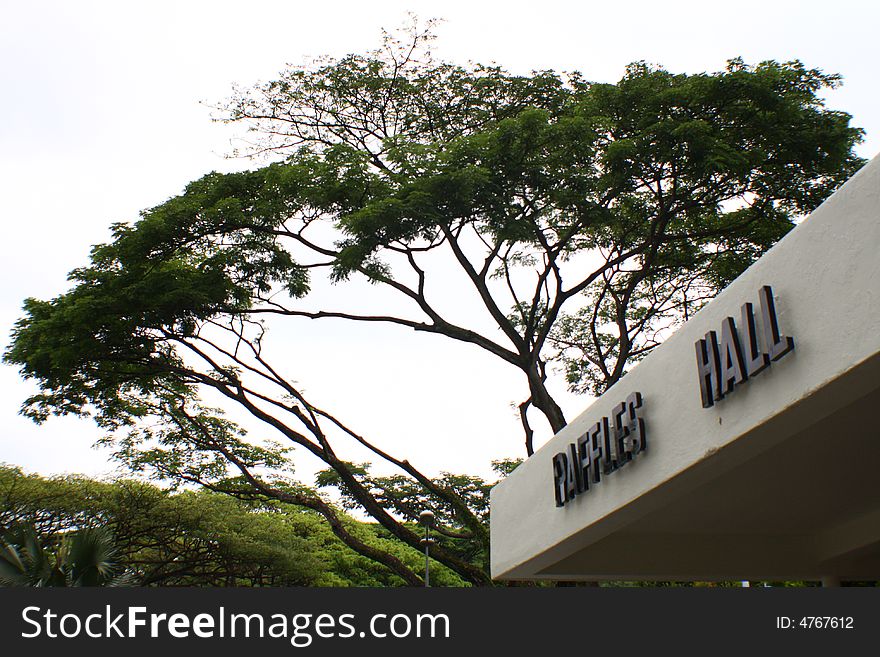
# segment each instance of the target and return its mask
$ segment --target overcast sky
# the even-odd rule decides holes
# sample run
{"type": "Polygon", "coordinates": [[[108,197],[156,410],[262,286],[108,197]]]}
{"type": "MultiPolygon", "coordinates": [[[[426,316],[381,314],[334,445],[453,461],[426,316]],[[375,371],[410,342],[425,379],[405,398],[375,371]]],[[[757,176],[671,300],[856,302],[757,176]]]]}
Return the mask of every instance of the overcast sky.
{"type": "MultiPolygon", "coordinates": [[[[875,2],[581,2],[337,1],[321,3],[285,2],[15,2],[3,0],[0,27],[0,214],[3,230],[0,287],[0,343],[5,346],[24,297],[50,298],[65,289],[67,272],[86,263],[90,245],[107,240],[110,223],[135,220],[140,210],[160,203],[206,172],[246,168],[254,164],[225,158],[238,131],[213,123],[205,104],[228,97],[233,82],[247,86],[271,78],[287,63],[300,64],[310,57],[362,52],[379,45],[381,27],[392,29],[406,22],[406,11],[445,20],[438,29],[437,56],[454,62],[494,62],[517,73],[538,69],[579,70],[590,80],[616,82],[627,63],[643,59],[677,72],[717,71],[735,55],[748,61],[801,59],[808,66],[844,75],[844,87],[827,94],[827,106],[849,112],[867,134],[858,154],[872,158],[880,149],[878,81],[880,6],[875,2]]],[[[522,455],[522,432],[511,406],[527,396],[519,373],[466,345],[381,327],[326,324],[298,329],[288,346],[297,377],[310,396],[393,453],[435,473],[441,470],[487,474],[490,459],[522,455]]],[[[43,473],[80,472],[95,475],[111,473],[105,453],[89,448],[99,433],[89,421],[66,418],[37,427],[16,414],[29,389],[11,366],[0,366],[0,460],[43,473]]],[[[591,400],[561,395],[569,419],[591,400]]]]}

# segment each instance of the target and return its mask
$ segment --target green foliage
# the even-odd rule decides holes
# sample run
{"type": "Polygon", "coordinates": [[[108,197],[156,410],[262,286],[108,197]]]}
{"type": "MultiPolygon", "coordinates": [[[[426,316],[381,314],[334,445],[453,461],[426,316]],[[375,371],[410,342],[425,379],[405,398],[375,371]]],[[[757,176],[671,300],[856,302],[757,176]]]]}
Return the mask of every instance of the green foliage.
{"type": "MultiPolygon", "coordinates": [[[[435,515],[435,526],[437,537],[443,547],[463,560],[488,570],[489,566],[488,536],[489,516],[489,493],[494,483],[488,483],[481,477],[443,472],[431,481],[435,489],[428,489],[419,481],[403,475],[376,476],[369,472],[370,464],[361,463],[348,468],[381,506],[409,524],[415,532],[419,532],[419,514],[429,508],[435,515]]],[[[357,509],[361,505],[335,470],[327,469],[316,474],[316,486],[336,489],[340,494],[344,508],[357,509]]],[[[510,467],[511,461],[497,462],[502,471],[510,467]]]]}
{"type": "MultiPolygon", "coordinates": [[[[135,225],[114,225],[113,242],[94,248],[91,265],[72,272],[73,289],[49,302],[28,299],[5,358],[43,388],[25,406],[34,419],[93,407],[106,423],[124,422],[147,411],[135,400],[162,385],[180,390],[178,353],[168,345],[168,335],[190,337],[209,319],[248,311],[280,286],[295,298],[309,290],[308,269],[293,258],[290,245],[304,246],[303,231],[317,220],[335,226],[342,234],[335,246],[313,250],[328,257],[334,281],[359,273],[377,282],[394,278],[390,257],[398,250],[427,249],[457,238],[466,227],[494,246],[500,270],[543,261],[553,268],[585,251],[597,251],[608,259],[600,277],[570,280],[581,294],[554,298],[539,285],[533,302],[513,302],[511,319],[526,349],[564,364],[572,389],[597,391],[618,379],[627,364],[657,343],[650,332],[688,314],[685,290],[695,288],[698,303],[734,278],[863,163],[851,153],[862,132],[849,126],[849,114],[825,109],[817,92],[839,85],[840,78],[794,62],[765,62],[752,66],[734,58],[722,72],[684,75],[636,62],[617,84],[594,84],[548,71],[517,77],[498,69],[409,60],[389,74],[390,62],[378,52],[287,72],[261,90],[274,109],[275,123],[291,133],[272,132],[287,160],[255,171],[209,175],[189,185],[183,194],[147,211],[135,225]],[[321,120],[283,120],[283,107],[293,111],[306,106],[346,121],[342,132],[321,120]],[[561,307],[571,297],[572,312],[561,307]]],[[[244,93],[227,106],[229,120],[248,120],[259,108],[257,97],[244,93]]]]}
{"type": "MultiPolygon", "coordinates": [[[[0,465],[0,531],[4,531],[4,541],[0,546],[0,577],[7,584],[48,585],[103,585],[126,583],[151,586],[397,586],[404,582],[385,568],[351,550],[330,532],[325,521],[316,513],[285,504],[239,500],[224,494],[187,490],[175,493],[142,482],[124,480],[108,483],[77,477],[48,478],[25,474],[16,468],[0,465]]],[[[418,569],[424,557],[374,526],[347,518],[344,523],[363,540],[397,555],[418,569]]],[[[435,563],[436,582],[459,587],[464,583],[447,569],[435,563]]]]}
{"type": "Polygon", "coordinates": [[[84,528],[66,534],[55,542],[54,551],[41,540],[32,524],[16,526],[3,532],[0,538],[0,585],[43,587],[120,586],[130,583],[130,576],[126,573],[118,573],[117,554],[112,533],[105,527],[84,528]]]}

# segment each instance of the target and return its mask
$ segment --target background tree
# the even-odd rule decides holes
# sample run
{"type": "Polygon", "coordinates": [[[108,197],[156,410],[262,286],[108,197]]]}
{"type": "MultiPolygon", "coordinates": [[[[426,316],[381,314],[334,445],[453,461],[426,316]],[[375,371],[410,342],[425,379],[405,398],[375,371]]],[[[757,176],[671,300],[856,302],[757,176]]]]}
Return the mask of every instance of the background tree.
{"type": "MultiPolygon", "coordinates": [[[[112,565],[115,573],[125,573],[125,579],[106,578],[110,581],[145,586],[400,586],[407,582],[377,563],[350,550],[330,530],[319,514],[286,504],[244,500],[205,491],[161,489],[145,482],[133,480],[104,482],[73,476],[49,478],[25,474],[18,469],[0,465],[0,534],[6,537],[5,550],[0,547],[0,577],[12,585],[65,580],[64,569],[56,569],[56,558],[67,537],[77,537],[84,531],[98,530],[106,535],[114,557],[97,560],[112,565]]],[[[375,547],[392,553],[414,570],[423,567],[423,555],[393,539],[374,524],[359,522],[340,513],[348,531],[375,547]]],[[[464,583],[450,571],[435,563],[431,578],[440,585],[460,586],[464,583]]]]}
{"type": "Polygon", "coordinates": [[[268,354],[264,317],[336,318],[393,324],[467,343],[490,352],[523,373],[530,395],[520,406],[527,455],[534,450],[529,408],[536,408],[557,432],[566,421],[545,383],[554,361],[564,366],[572,389],[599,392],[615,382],[667,332],[774,243],[861,165],[851,150],[860,137],[845,113],[826,110],[817,93],[840,80],[795,62],[750,65],[732,59],[723,72],[685,76],[637,62],[617,84],[588,83],[579,75],[539,72],[519,77],[495,67],[453,65],[431,59],[428,33],[415,33],[407,44],[388,37],[382,50],[285,71],[273,82],[239,93],[222,108],[224,119],[249,123],[259,138],[254,150],[280,160],[251,172],[207,175],[167,202],[146,211],[135,225],[115,224],[111,243],[94,247],[90,264],[71,273],[72,289],[50,301],[28,299],[5,358],[41,387],[25,404],[24,412],[39,421],[54,413],[91,414],[114,435],[118,456],[130,466],[237,496],[256,495],[319,512],[345,544],[415,585],[421,577],[399,558],[353,535],[328,501],[290,478],[288,448],[297,445],[325,463],[347,499],[403,544],[417,549],[420,536],[404,520],[412,489],[447,510],[441,532],[457,538],[434,549],[436,560],[473,585],[490,583],[484,561],[473,556],[489,553],[486,520],[468,501],[468,487],[453,478],[432,479],[407,460],[396,458],[310,400],[268,354]],[[338,283],[359,276],[402,297],[413,313],[361,314],[333,306],[332,294],[307,308],[309,282],[323,273],[338,283]],[[492,331],[453,320],[434,297],[450,281],[442,257],[463,274],[467,285],[456,294],[475,297],[492,323],[492,331]],[[282,442],[247,438],[241,428],[200,400],[208,390],[249,414],[282,442]],[[342,440],[353,441],[401,472],[403,479],[376,478],[336,453],[342,440]]]}

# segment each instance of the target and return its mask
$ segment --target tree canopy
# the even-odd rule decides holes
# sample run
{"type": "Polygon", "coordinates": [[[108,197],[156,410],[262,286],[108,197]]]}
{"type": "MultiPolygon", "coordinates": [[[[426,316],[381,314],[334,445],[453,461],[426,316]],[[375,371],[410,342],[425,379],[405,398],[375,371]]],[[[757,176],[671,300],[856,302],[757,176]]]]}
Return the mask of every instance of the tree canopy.
{"type": "MultiPolygon", "coordinates": [[[[406,582],[379,564],[350,550],[331,532],[319,514],[298,507],[262,500],[242,500],[209,491],[162,489],[142,481],[128,479],[106,482],[75,476],[46,478],[0,464],[0,583],[55,585],[85,581],[87,585],[111,583],[145,586],[400,586],[406,582]],[[97,537],[99,563],[112,563],[108,577],[93,568],[84,571],[91,579],[81,577],[69,545],[91,534],[97,537]]],[[[381,528],[340,515],[348,530],[370,544],[394,554],[416,570],[424,563],[422,554],[390,538],[381,528]]],[[[463,582],[447,569],[435,565],[432,580],[445,585],[460,586],[463,582]]],[[[79,560],[93,555],[95,549],[80,551],[79,560]]]]}
{"type": "Polygon", "coordinates": [[[617,381],[669,332],[776,242],[863,163],[852,152],[861,135],[846,113],[825,108],[819,94],[841,80],[795,61],[749,64],[734,58],[719,72],[688,75],[634,62],[616,84],[587,82],[581,75],[540,71],[518,76],[495,66],[462,66],[432,59],[429,33],[414,33],[406,43],[388,37],[380,50],[285,70],[272,82],[238,92],[219,108],[221,119],[249,125],[255,138],[251,153],[274,161],[254,170],[228,174],[210,173],[130,224],[114,224],[112,242],[94,247],[89,264],[71,272],[72,289],[50,301],[28,299],[5,358],[41,388],[23,407],[37,422],[52,414],[89,414],[114,433],[119,457],[133,467],[236,495],[255,494],[317,510],[346,544],[415,585],[421,580],[402,560],[351,535],[327,500],[289,477],[289,448],[298,445],[325,463],[331,472],[321,481],[340,488],[348,502],[369,514],[394,537],[417,549],[420,535],[406,524],[407,498],[444,508],[442,531],[451,538],[434,549],[435,558],[470,583],[487,584],[488,537],[486,519],[460,480],[428,477],[415,465],[388,453],[303,394],[292,373],[270,358],[264,322],[270,318],[342,319],[392,324],[458,341],[491,353],[521,373],[530,395],[519,405],[527,455],[533,452],[532,408],[557,432],[567,421],[546,385],[552,368],[561,366],[573,391],[599,393],[617,381]],[[309,283],[321,275],[340,285],[357,276],[399,295],[410,312],[379,308],[371,315],[339,308],[331,293],[312,300],[309,283]],[[456,295],[477,300],[493,327],[454,320],[436,300],[449,281],[441,257],[464,276],[456,295]],[[241,428],[200,399],[210,389],[260,422],[277,442],[249,439],[241,428]],[[341,440],[354,441],[400,472],[399,478],[376,477],[336,453],[341,440]]]}

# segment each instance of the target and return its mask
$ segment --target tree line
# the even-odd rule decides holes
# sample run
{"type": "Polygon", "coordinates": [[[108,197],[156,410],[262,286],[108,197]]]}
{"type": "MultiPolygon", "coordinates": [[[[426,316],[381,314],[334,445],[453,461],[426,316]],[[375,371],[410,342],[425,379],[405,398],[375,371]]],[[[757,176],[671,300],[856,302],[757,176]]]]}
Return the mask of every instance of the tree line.
{"type": "MultiPolygon", "coordinates": [[[[147,586],[400,586],[407,583],[386,568],[348,548],[331,531],[318,513],[282,503],[246,501],[204,490],[169,490],[133,478],[109,482],[75,476],[47,477],[22,472],[19,468],[0,465],[0,585],[106,585],[111,584],[147,586]],[[83,532],[93,544],[79,547],[80,555],[71,554],[71,543],[83,532]],[[102,566],[106,572],[90,579],[77,578],[76,573],[102,566]]],[[[340,512],[349,531],[367,544],[389,552],[415,570],[424,565],[422,554],[395,540],[374,523],[361,522],[340,512]]],[[[431,577],[440,586],[466,585],[457,575],[435,563],[431,577]]]]}

